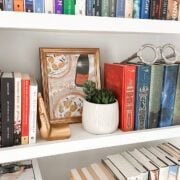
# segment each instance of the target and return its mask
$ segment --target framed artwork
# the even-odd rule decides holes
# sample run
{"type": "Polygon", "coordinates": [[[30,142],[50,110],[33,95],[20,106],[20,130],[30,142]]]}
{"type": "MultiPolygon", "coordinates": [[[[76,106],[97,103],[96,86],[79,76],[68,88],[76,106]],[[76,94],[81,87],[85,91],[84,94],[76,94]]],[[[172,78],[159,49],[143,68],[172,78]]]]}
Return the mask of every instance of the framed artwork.
{"type": "Polygon", "coordinates": [[[84,93],[83,92],[83,85],[86,80],[91,80],[95,82],[98,89],[101,86],[100,81],[99,48],[40,48],[40,60],[41,66],[42,84],[44,101],[50,118],[50,123],[72,123],[81,121],[83,102],[84,93]]]}

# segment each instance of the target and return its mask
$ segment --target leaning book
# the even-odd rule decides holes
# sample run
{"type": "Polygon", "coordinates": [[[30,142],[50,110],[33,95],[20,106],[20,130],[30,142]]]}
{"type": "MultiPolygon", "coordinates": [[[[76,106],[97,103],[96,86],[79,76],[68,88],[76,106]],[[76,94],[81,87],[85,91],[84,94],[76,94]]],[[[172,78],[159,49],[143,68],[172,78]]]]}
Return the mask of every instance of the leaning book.
{"type": "Polygon", "coordinates": [[[0,179],[3,180],[42,180],[42,178],[38,163],[36,159],[32,159],[34,160],[29,160],[18,162],[9,163],[1,164],[0,167],[0,179]]]}

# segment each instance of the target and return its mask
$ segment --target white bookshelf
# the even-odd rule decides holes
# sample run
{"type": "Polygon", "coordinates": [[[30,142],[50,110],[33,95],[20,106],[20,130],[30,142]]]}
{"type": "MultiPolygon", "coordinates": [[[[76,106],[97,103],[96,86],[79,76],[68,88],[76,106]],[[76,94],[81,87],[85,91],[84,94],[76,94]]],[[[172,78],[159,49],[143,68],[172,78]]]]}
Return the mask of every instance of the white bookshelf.
{"type": "Polygon", "coordinates": [[[63,154],[89,150],[118,146],[146,142],[150,141],[163,140],[173,138],[180,137],[180,126],[174,126],[162,128],[151,129],[135,131],[127,132],[123,132],[119,130],[111,134],[105,135],[94,135],[84,131],[80,124],[74,124],[70,126],[72,135],[70,139],[65,140],[51,141],[38,140],[37,144],[27,145],[16,146],[4,148],[0,149],[0,163],[3,163],[16,161],[36,158],[63,154]]]}

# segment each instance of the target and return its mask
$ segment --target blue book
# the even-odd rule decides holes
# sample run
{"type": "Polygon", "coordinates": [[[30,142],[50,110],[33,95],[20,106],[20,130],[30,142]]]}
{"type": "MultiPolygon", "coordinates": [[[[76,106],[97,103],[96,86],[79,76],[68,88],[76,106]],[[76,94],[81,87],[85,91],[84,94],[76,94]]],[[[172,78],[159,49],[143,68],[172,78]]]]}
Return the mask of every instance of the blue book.
{"type": "Polygon", "coordinates": [[[116,17],[125,17],[125,0],[117,0],[116,5],[116,17]]]}
{"type": "Polygon", "coordinates": [[[163,65],[165,66],[164,71],[163,85],[161,99],[161,107],[159,117],[159,121],[158,126],[161,127],[171,126],[172,124],[174,107],[176,91],[177,79],[178,69],[178,65],[176,64],[172,64],[174,65],[163,65]]]}
{"type": "Polygon", "coordinates": [[[13,0],[4,0],[4,10],[7,11],[13,11],[13,0]]]}
{"type": "Polygon", "coordinates": [[[86,0],[86,15],[89,16],[94,16],[95,14],[95,7],[92,6],[95,6],[95,1],[93,0],[86,0]]]}
{"type": "Polygon", "coordinates": [[[25,11],[28,12],[34,12],[33,1],[34,0],[25,0],[25,11]]]}
{"type": "Polygon", "coordinates": [[[34,0],[34,12],[37,13],[44,13],[44,0],[34,0]]]}
{"type": "Polygon", "coordinates": [[[141,1],[139,0],[134,0],[133,5],[133,18],[141,19],[140,18],[140,12],[141,6],[140,8],[141,4],[141,1]]]}
{"type": "Polygon", "coordinates": [[[140,14],[140,18],[143,19],[149,19],[150,13],[150,0],[142,0],[141,3],[140,14]]]}
{"type": "Polygon", "coordinates": [[[136,86],[135,103],[135,130],[144,129],[148,127],[148,123],[149,101],[150,83],[151,75],[151,66],[145,65],[137,65],[136,76],[136,86]]]}

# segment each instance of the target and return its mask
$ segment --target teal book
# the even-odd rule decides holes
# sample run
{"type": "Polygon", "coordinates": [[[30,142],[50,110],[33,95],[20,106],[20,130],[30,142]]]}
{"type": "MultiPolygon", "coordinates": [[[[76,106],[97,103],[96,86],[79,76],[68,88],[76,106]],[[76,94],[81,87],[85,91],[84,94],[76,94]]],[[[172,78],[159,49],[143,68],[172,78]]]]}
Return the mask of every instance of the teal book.
{"type": "Polygon", "coordinates": [[[174,107],[173,120],[173,125],[180,125],[180,65],[178,65],[178,70],[177,83],[176,90],[175,103],[174,107]]]}
{"type": "Polygon", "coordinates": [[[64,14],[75,15],[75,0],[64,0],[63,3],[64,10],[64,14]]]}
{"type": "Polygon", "coordinates": [[[139,0],[134,0],[133,5],[133,18],[140,19],[141,3],[141,1],[139,0]]]}
{"type": "Polygon", "coordinates": [[[102,1],[101,10],[101,16],[109,16],[110,14],[109,4],[109,0],[104,0],[102,1]]]}
{"type": "Polygon", "coordinates": [[[151,80],[150,87],[149,104],[148,122],[148,128],[156,128],[158,125],[158,121],[160,109],[160,104],[162,88],[163,80],[164,66],[162,65],[152,65],[151,68],[151,80]]]}
{"type": "Polygon", "coordinates": [[[171,126],[173,123],[173,117],[174,107],[176,92],[177,78],[178,70],[178,66],[177,64],[167,65],[168,64],[164,65],[164,75],[162,92],[161,99],[161,107],[160,111],[159,120],[158,126],[161,127],[171,126]]]}
{"type": "Polygon", "coordinates": [[[147,129],[148,125],[148,121],[149,103],[149,96],[150,88],[151,70],[151,66],[141,64],[137,65],[136,74],[136,86],[135,103],[135,130],[143,129],[147,129]]]}

